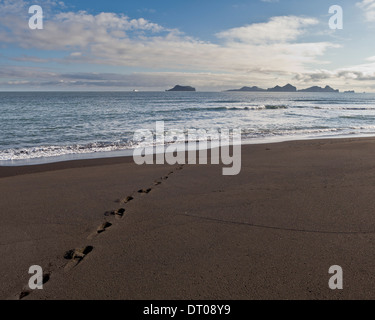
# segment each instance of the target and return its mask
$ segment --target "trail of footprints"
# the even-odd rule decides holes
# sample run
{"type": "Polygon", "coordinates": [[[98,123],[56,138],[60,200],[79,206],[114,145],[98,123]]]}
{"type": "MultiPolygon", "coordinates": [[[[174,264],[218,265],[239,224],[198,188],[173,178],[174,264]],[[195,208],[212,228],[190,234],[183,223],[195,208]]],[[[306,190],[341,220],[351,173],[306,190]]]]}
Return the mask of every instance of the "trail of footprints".
{"type": "Polygon", "coordinates": [[[69,263],[65,265],[64,271],[67,272],[78,265],[93,249],[93,247],[91,246],[88,246],[81,248],[67,251],[64,256],[64,260],[65,259],[69,260],[69,263]]]}
{"type": "MultiPolygon", "coordinates": [[[[28,296],[32,293],[32,290],[27,286],[25,286],[22,291],[20,292],[16,298],[18,298],[20,300],[28,296]]],[[[43,276],[42,281],[43,285],[48,282],[50,278],[50,274],[48,273],[44,273],[43,276]]]]}
{"type": "MultiPolygon", "coordinates": [[[[69,261],[64,268],[64,272],[68,272],[74,268],[83,261],[85,257],[93,251],[94,247],[90,245],[84,247],[70,250],[66,251],[64,255],[64,259],[69,261]]],[[[87,237],[88,241],[93,239],[102,233],[106,232],[113,224],[111,222],[105,221],[92,233],[87,237]]],[[[123,218],[126,210],[123,208],[119,208],[121,209],[104,212],[104,216],[109,217],[114,217],[118,220],[123,218]]],[[[183,169],[184,165],[180,165],[174,169],[176,171],[170,171],[167,175],[162,177],[159,179],[154,181],[153,185],[157,186],[161,185],[164,181],[168,180],[169,176],[175,173],[175,172],[183,169]]],[[[16,297],[20,300],[30,295],[33,291],[27,286],[25,286],[21,293],[16,297]]],[[[126,204],[135,199],[132,195],[123,199],[119,199],[115,201],[117,203],[126,204]]],[[[147,188],[138,190],[137,194],[147,194],[151,192],[154,188],[147,188]]],[[[43,276],[43,285],[50,280],[51,274],[46,272],[43,276]]]]}

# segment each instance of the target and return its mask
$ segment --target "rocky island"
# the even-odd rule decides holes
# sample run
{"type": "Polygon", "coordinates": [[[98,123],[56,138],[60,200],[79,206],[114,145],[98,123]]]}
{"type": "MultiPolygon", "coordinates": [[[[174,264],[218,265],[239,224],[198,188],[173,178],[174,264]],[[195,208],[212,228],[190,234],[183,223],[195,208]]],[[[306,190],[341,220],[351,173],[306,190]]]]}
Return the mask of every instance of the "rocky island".
{"type": "Polygon", "coordinates": [[[227,90],[227,92],[266,92],[264,91],[271,92],[296,92],[297,90],[297,88],[288,83],[288,84],[283,87],[277,86],[273,88],[265,89],[260,88],[256,86],[250,87],[242,87],[241,89],[237,89],[227,90]]]}
{"type": "Polygon", "coordinates": [[[240,89],[237,89],[227,90],[227,92],[271,92],[296,92],[297,90],[298,89],[290,84],[288,84],[282,87],[281,87],[277,85],[276,87],[267,89],[260,88],[256,86],[250,87],[245,86],[240,89]]]}
{"type": "Polygon", "coordinates": [[[296,92],[297,90],[298,89],[290,84],[288,84],[283,87],[281,87],[277,85],[276,87],[267,89],[267,91],[272,92],[296,92]]]}
{"type": "MultiPolygon", "coordinates": [[[[234,89],[228,90],[225,92],[305,92],[326,93],[324,92],[331,93],[339,93],[340,91],[333,88],[327,85],[326,87],[313,86],[305,89],[297,90],[297,88],[290,84],[288,84],[282,87],[278,85],[272,88],[265,89],[257,87],[257,86],[250,87],[246,86],[241,88],[242,89],[234,89]]],[[[347,91],[347,93],[351,93],[354,91],[347,91]]]]}
{"type": "Polygon", "coordinates": [[[320,87],[316,86],[311,87],[306,89],[298,90],[300,92],[324,92],[335,93],[339,93],[339,90],[336,90],[327,85],[325,88],[320,87]]]}
{"type": "Polygon", "coordinates": [[[183,86],[177,85],[173,88],[165,91],[168,91],[166,92],[175,91],[192,91],[190,92],[196,91],[196,89],[190,86],[183,86]]]}
{"type": "Polygon", "coordinates": [[[245,87],[240,88],[242,89],[237,89],[227,90],[227,92],[263,92],[267,90],[260,88],[256,86],[250,87],[245,86],[245,87]]]}

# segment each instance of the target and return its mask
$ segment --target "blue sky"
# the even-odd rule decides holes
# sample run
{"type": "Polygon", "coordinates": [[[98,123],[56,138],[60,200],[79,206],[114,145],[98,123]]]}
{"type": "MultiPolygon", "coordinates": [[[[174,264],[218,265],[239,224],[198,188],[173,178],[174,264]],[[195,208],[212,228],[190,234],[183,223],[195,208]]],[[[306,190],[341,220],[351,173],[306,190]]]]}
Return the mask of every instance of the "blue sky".
{"type": "Polygon", "coordinates": [[[167,1],[160,0],[108,1],[54,1],[0,0],[0,90],[164,90],[176,84],[191,85],[202,91],[216,91],[244,86],[258,85],[265,88],[291,83],[300,88],[316,85],[330,85],[341,90],[375,91],[375,43],[373,36],[375,29],[375,0],[337,1],[330,3],[326,1],[268,0],[235,1],[213,0],[167,1]],[[31,30],[28,25],[29,15],[28,8],[32,5],[40,5],[44,12],[44,30],[31,30]],[[328,12],[330,5],[339,5],[343,8],[344,30],[331,30],[327,24],[331,16],[328,12]]]}

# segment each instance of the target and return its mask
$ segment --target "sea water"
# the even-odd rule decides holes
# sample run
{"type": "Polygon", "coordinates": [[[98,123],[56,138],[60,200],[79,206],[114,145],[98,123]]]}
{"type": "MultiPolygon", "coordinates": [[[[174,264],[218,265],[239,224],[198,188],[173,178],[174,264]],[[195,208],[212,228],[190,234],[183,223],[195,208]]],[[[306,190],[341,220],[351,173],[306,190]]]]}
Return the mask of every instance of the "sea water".
{"type": "Polygon", "coordinates": [[[71,159],[109,157],[120,155],[130,155],[139,142],[134,140],[134,132],[141,129],[154,130],[156,121],[164,121],[167,131],[195,129],[213,130],[241,128],[243,143],[256,143],[318,138],[375,136],[375,94],[326,93],[214,92],[0,92],[0,165],[18,165],[51,162],[71,159]]]}

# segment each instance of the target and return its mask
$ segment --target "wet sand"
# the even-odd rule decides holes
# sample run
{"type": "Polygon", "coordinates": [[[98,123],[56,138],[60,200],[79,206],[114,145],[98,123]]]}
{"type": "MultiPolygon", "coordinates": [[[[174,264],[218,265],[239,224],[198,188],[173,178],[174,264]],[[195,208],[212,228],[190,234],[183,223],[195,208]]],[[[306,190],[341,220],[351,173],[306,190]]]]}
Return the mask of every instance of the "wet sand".
{"type": "Polygon", "coordinates": [[[0,168],[0,237],[1,273],[0,299],[154,299],[375,299],[375,138],[359,139],[311,140],[262,145],[242,146],[242,172],[236,176],[222,176],[222,165],[170,165],[137,166],[128,158],[85,160],[28,167],[0,168]],[[44,289],[32,291],[27,288],[29,277],[28,270],[31,265],[40,265],[46,274],[44,289]],[[344,274],[344,289],[332,291],[328,286],[329,276],[328,269],[333,265],[342,266],[344,274]]]}

